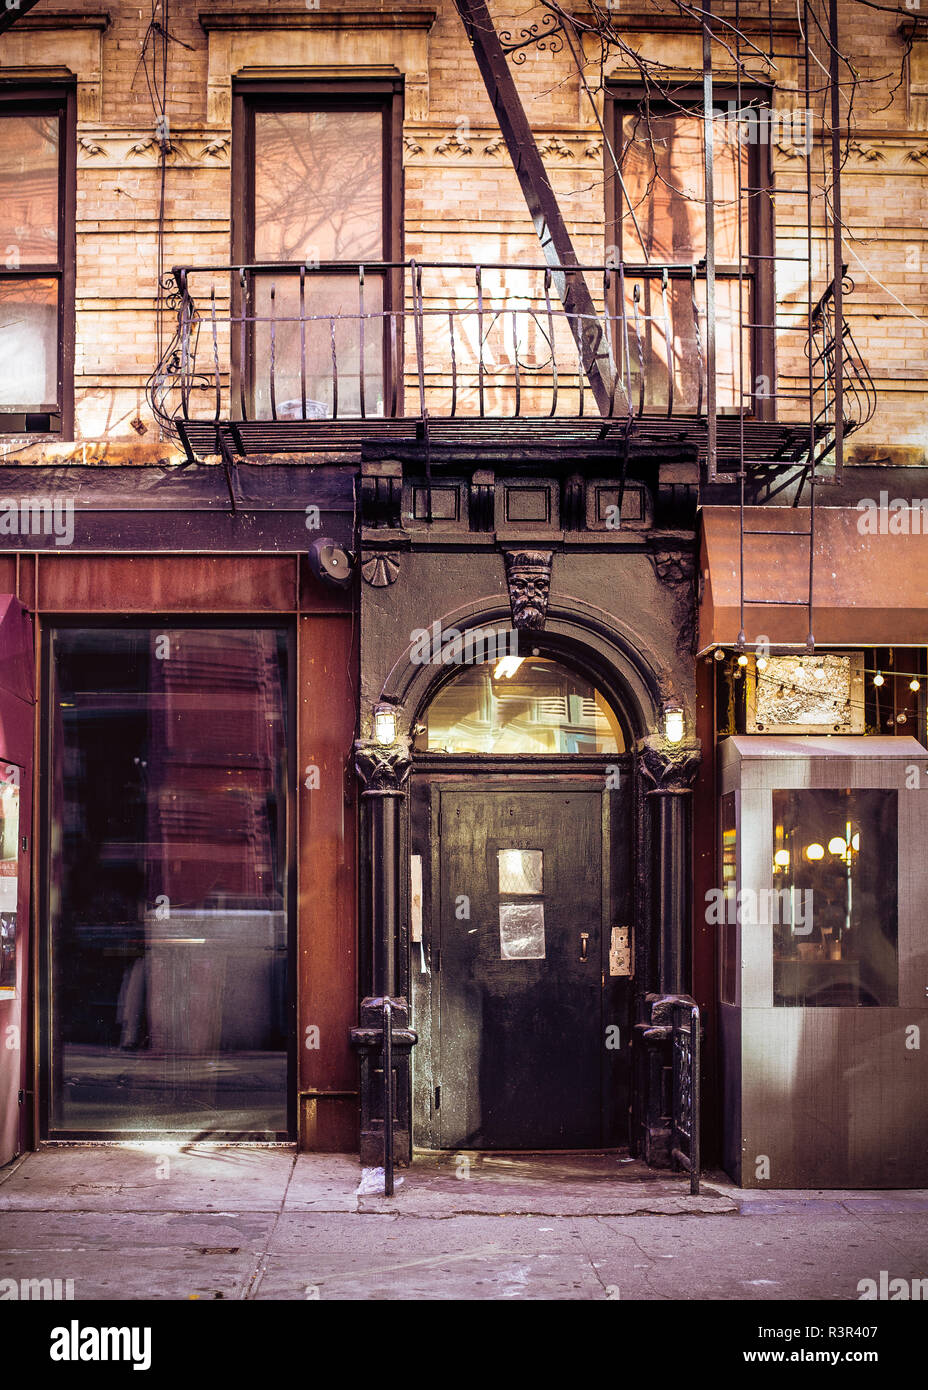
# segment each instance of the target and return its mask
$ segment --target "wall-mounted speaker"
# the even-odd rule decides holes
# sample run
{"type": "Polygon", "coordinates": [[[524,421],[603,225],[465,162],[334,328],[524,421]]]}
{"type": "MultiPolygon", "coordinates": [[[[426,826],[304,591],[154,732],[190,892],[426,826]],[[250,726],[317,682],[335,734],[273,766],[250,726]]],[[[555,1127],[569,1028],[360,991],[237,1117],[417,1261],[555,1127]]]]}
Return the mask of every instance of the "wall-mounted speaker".
{"type": "Polygon", "coordinates": [[[355,558],[350,551],[330,537],[320,537],[311,544],[308,554],[308,558],[311,571],[321,582],[338,587],[347,587],[352,582],[355,565],[355,558]]]}

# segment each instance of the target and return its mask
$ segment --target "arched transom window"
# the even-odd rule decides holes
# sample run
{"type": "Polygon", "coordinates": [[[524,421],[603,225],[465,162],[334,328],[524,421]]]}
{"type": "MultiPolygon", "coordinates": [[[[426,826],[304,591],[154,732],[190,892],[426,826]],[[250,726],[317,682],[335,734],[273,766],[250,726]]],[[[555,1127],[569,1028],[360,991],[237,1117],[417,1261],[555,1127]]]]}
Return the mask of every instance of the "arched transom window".
{"type": "Polygon", "coordinates": [[[625,742],[619,722],[605,697],[588,680],[552,658],[506,656],[497,661],[468,666],[442,687],[428,707],[417,730],[415,746],[418,751],[454,753],[510,754],[615,754],[625,751],[625,742]]]}

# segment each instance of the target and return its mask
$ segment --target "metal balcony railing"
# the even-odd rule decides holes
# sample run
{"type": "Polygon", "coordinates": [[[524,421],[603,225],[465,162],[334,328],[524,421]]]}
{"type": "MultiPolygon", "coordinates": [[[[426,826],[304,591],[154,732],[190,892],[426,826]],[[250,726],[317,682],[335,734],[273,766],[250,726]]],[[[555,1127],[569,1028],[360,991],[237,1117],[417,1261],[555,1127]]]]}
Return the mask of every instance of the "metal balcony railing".
{"type": "Polygon", "coordinates": [[[824,293],[811,322],[801,300],[775,326],[753,323],[750,286],[736,296],[737,275],[716,279],[715,342],[707,340],[705,264],[562,266],[407,261],[176,267],[166,281],[167,304],[177,315],[176,332],[149,382],[149,398],[158,418],[168,427],[219,424],[314,426],[326,421],[447,420],[642,419],[705,422],[708,398],[707,362],[715,361],[716,410],[730,421],[753,419],[757,430],[765,413],[811,429],[819,453],[834,432],[836,356],[842,358],[844,434],[872,415],[872,385],[847,328],[837,353],[832,296],[824,293]],[[756,392],[750,355],[762,331],[773,332],[781,348],[781,386],[756,392]],[[595,319],[567,312],[559,295],[565,279],[583,273],[597,309],[595,319]],[[599,410],[584,367],[593,359],[607,384],[608,408],[599,410]]]}

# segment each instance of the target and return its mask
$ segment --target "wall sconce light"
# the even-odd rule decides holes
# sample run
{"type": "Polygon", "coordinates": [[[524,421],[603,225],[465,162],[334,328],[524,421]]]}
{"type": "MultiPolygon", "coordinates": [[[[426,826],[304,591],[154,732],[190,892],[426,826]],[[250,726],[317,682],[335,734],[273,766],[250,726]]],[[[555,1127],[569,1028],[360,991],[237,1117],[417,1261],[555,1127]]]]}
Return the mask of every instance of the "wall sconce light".
{"type": "Polygon", "coordinates": [[[669,706],[664,708],[664,727],[665,737],[668,743],[677,744],[683,740],[685,730],[683,709],[678,706],[669,706]]]}
{"type": "Polygon", "coordinates": [[[396,742],[397,726],[396,708],[388,704],[381,704],[374,707],[373,728],[375,741],[382,746],[390,746],[396,742]]]}

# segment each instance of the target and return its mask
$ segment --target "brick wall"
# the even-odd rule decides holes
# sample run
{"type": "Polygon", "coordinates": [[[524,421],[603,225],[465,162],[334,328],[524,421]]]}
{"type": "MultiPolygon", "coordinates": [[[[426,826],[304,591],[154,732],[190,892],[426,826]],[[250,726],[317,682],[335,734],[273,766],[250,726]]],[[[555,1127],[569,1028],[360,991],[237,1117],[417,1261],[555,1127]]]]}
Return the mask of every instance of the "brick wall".
{"type": "MultiPolygon", "coordinates": [[[[144,385],[157,359],[155,305],[160,171],[153,110],[140,60],[149,7],[99,0],[110,21],[98,35],[100,75],[81,57],[78,141],[76,368],[77,440],[133,441],[157,450],[160,430],[144,399],[144,385]]],[[[846,305],[853,332],[881,392],[877,418],[852,444],[851,458],[925,462],[926,320],[928,114],[920,38],[903,72],[905,18],[841,0],[844,47],[857,70],[856,133],[848,153],[843,188],[849,273],[855,285],[846,305]]],[[[407,92],[428,77],[428,105],[408,97],[405,130],[405,253],[428,259],[540,259],[531,224],[452,0],[430,0],[438,14],[428,36],[428,73],[407,72],[407,92]]],[[[163,262],[226,262],[230,256],[230,127],[208,117],[210,43],[215,67],[225,37],[205,32],[191,0],[171,0],[166,105],[174,151],[167,162],[163,262]]],[[[513,71],[581,257],[603,256],[603,155],[599,131],[568,52],[529,50],[513,71]]],[[[88,8],[67,0],[44,0],[0,40],[0,65],[22,72],[60,64],[70,27],[88,8]]],[[[805,250],[804,162],[789,151],[774,150],[778,251],[805,250]]],[[[371,24],[351,35],[353,61],[382,62],[383,29],[377,11],[404,12],[423,5],[395,0],[371,8],[371,24]]],[[[694,38],[667,30],[650,38],[650,49],[677,67],[692,66],[694,38]]],[[[223,10],[244,17],[240,46],[261,33],[261,13],[281,10],[269,0],[224,0],[223,10]]],[[[777,105],[802,105],[802,65],[783,59],[777,105]]],[[[781,267],[778,289],[782,303],[805,301],[794,267],[781,267]]],[[[343,40],[333,25],[306,41],[324,60],[343,40]]],[[[779,363],[787,386],[801,377],[802,360],[784,350],[779,363]]],[[[320,10],[293,8],[295,30],[301,15],[349,11],[349,5],[319,0],[320,10]]],[[[291,38],[283,30],[276,45],[261,51],[287,64],[291,38]]],[[[618,11],[641,29],[648,0],[618,11]]],[[[773,7],[787,29],[796,7],[779,3],[773,7]]],[[[493,7],[501,29],[513,7],[499,0],[493,7]]],[[[514,31],[542,15],[540,10],[507,23],[514,31]]],[[[823,285],[825,246],[816,241],[817,266],[823,285]]],[[[795,36],[785,31],[780,43],[795,52],[795,36]]]]}

